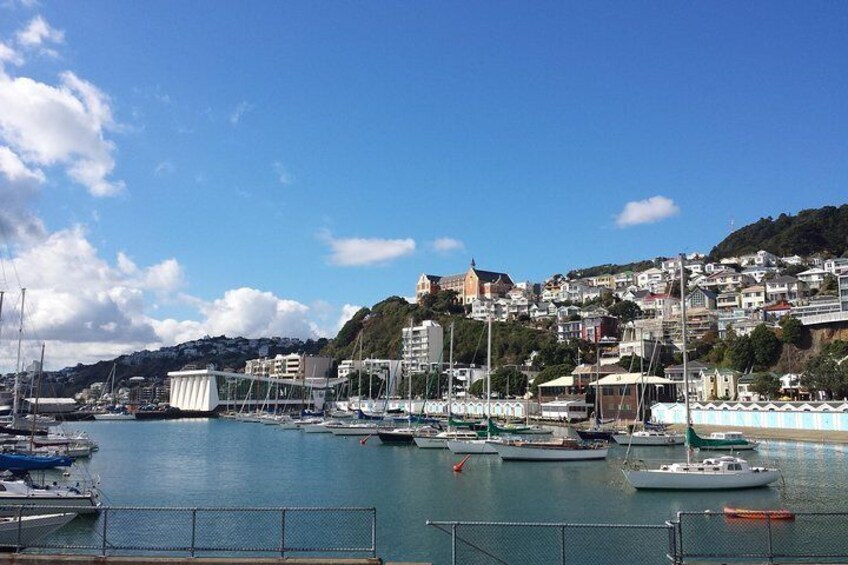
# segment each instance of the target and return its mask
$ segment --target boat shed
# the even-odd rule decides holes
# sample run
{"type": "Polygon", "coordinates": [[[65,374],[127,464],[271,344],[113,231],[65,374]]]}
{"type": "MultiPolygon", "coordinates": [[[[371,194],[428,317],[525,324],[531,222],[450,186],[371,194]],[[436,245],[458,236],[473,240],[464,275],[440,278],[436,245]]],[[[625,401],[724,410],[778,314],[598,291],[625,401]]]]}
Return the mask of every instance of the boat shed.
{"type": "Polygon", "coordinates": [[[48,415],[53,414],[61,414],[74,412],[79,406],[75,399],[71,398],[37,398],[24,398],[24,410],[30,413],[36,410],[38,414],[48,415]],[[37,411],[35,408],[37,404],[37,411]]]}
{"type": "MultiPolygon", "coordinates": [[[[650,407],[657,402],[674,402],[677,397],[677,386],[684,384],[666,378],[638,373],[625,373],[608,375],[590,383],[594,393],[600,393],[601,416],[605,419],[613,418],[619,420],[638,419],[640,407],[645,411],[644,419],[648,419],[650,407]]],[[[594,402],[594,397],[590,399],[587,394],[587,402],[594,402]]]]}

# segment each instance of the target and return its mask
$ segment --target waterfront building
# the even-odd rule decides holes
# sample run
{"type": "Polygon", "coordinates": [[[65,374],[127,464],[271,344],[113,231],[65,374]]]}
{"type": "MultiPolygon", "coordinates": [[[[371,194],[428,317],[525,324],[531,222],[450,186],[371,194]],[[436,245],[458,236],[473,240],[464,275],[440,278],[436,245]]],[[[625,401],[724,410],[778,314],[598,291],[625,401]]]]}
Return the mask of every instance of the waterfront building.
{"type": "Polygon", "coordinates": [[[279,354],[271,359],[266,358],[247,360],[245,368],[245,374],[265,376],[271,378],[290,379],[321,378],[329,378],[332,365],[332,358],[294,353],[286,355],[279,354]]]}
{"type": "Polygon", "coordinates": [[[403,345],[402,362],[414,373],[427,371],[432,364],[442,362],[444,344],[443,337],[443,328],[434,320],[425,320],[418,326],[402,328],[402,341],[403,345]]]}
{"type": "MultiPolygon", "coordinates": [[[[652,404],[660,402],[674,402],[677,397],[677,388],[679,384],[665,378],[637,373],[611,374],[589,384],[593,394],[597,394],[597,387],[601,387],[601,395],[600,400],[601,410],[604,418],[614,418],[618,420],[635,420],[639,415],[639,407],[644,406],[647,410],[652,404]]],[[[591,401],[588,396],[586,402],[591,401]]]]}

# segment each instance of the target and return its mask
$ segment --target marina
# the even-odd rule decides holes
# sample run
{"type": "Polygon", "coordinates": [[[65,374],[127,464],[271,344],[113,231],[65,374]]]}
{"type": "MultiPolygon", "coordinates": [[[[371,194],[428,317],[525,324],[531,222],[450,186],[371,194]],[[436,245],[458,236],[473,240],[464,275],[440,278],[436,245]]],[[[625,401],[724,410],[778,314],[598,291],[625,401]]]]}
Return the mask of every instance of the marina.
{"type": "MultiPolygon", "coordinates": [[[[362,445],[360,438],[286,431],[276,426],[253,426],[221,418],[151,422],[84,422],[73,426],[97,439],[101,451],[81,464],[91,476],[100,476],[104,503],[125,505],[308,506],[375,506],[379,514],[378,529],[382,558],[449,563],[448,549],[438,533],[425,526],[425,520],[558,521],[576,523],[661,523],[678,511],[719,511],[725,507],[755,509],[784,508],[795,511],[842,511],[848,502],[841,480],[848,471],[848,450],[845,446],[768,440],[746,457],[752,465],[780,464],[785,479],[775,486],[743,491],[691,492],[640,492],[627,485],[621,473],[626,446],[610,446],[607,460],[536,463],[503,462],[498,456],[472,456],[460,474],[451,469],[462,458],[446,450],[387,446],[372,440],[362,445]]],[[[631,457],[655,463],[675,461],[685,454],[682,447],[631,447],[631,457]]]]}

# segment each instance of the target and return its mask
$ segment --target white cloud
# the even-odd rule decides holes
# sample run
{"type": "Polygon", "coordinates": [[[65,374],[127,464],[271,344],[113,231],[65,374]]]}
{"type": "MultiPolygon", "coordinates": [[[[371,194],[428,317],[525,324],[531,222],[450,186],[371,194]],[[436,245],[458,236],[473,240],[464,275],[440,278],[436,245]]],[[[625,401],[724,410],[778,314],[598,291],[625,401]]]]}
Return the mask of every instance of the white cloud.
{"type": "Polygon", "coordinates": [[[285,166],[280,162],[274,162],[272,166],[279,183],[283,185],[288,185],[293,184],[294,178],[285,166]]]}
{"type": "Polygon", "coordinates": [[[32,19],[28,25],[23,29],[17,32],[16,36],[19,44],[29,48],[42,46],[45,43],[51,43],[60,44],[64,42],[64,31],[54,28],[48,24],[40,14],[32,19]]]}
{"type": "Polygon", "coordinates": [[[436,252],[445,253],[464,250],[465,247],[462,241],[448,237],[441,237],[432,242],[431,246],[436,252]]]}
{"type": "Polygon", "coordinates": [[[40,191],[41,186],[45,180],[43,172],[37,169],[31,169],[8,147],[0,145],[0,204],[0,229],[10,240],[15,241],[22,239],[41,238],[44,234],[44,228],[42,222],[29,211],[30,204],[40,191]]]}
{"type": "Polygon", "coordinates": [[[0,41],[0,71],[4,63],[11,63],[12,65],[19,66],[23,64],[24,60],[22,56],[15,50],[4,43],[0,41]]]}
{"type": "Polygon", "coordinates": [[[296,301],[279,298],[270,292],[243,287],[227,291],[223,297],[205,305],[201,309],[206,317],[203,325],[210,335],[226,334],[231,336],[258,337],[264,336],[317,337],[319,332],[316,326],[308,320],[309,307],[296,301]]]}
{"type": "Polygon", "coordinates": [[[231,125],[236,126],[239,124],[243,116],[248,112],[253,110],[253,106],[245,101],[241,101],[230,114],[229,119],[231,125]]]}
{"type": "Polygon", "coordinates": [[[361,306],[349,304],[345,304],[342,308],[341,314],[337,322],[336,327],[336,333],[362,308],[361,306]]]}
{"type": "Polygon", "coordinates": [[[60,86],[54,86],[25,77],[11,78],[0,69],[0,143],[5,143],[27,164],[41,166],[64,165],[69,178],[87,187],[93,196],[111,196],[125,189],[123,182],[108,180],[115,166],[113,155],[115,144],[105,138],[105,133],[118,128],[112,117],[109,98],[97,88],[68,71],[60,74],[60,86]]]}
{"type": "Polygon", "coordinates": [[[641,224],[654,223],[679,214],[681,209],[671,199],[658,195],[644,200],[628,202],[625,206],[621,213],[617,214],[616,221],[617,225],[622,228],[641,224]]]}
{"type": "Polygon", "coordinates": [[[416,248],[416,243],[412,238],[400,239],[358,238],[336,238],[328,231],[319,232],[318,237],[330,246],[331,251],[329,262],[334,265],[341,266],[365,266],[386,263],[404,256],[412,254],[416,248]]]}

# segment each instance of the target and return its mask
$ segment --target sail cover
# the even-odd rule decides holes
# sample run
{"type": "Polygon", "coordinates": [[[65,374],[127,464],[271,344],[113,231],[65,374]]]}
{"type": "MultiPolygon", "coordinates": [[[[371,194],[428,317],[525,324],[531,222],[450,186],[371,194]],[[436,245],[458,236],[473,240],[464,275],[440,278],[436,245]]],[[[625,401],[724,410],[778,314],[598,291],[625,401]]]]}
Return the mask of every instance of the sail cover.
{"type": "Polygon", "coordinates": [[[747,445],[748,443],[745,439],[741,438],[733,439],[723,439],[703,438],[697,435],[693,428],[689,427],[686,432],[686,442],[691,448],[714,447],[730,447],[747,445]]]}

